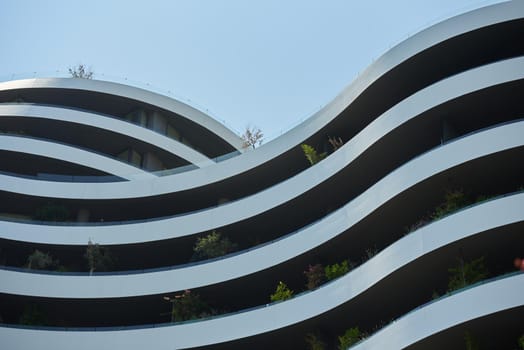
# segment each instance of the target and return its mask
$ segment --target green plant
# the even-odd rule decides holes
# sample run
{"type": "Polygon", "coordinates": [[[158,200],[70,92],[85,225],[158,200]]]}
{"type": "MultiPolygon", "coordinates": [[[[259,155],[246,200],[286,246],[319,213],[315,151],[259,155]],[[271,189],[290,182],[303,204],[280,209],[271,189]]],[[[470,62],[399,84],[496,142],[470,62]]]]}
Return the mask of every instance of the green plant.
{"type": "Polygon", "coordinates": [[[306,144],[302,144],[301,147],[307,160],[309,161],[310,165],[313,165],[319,162],[327,156],[326,152],[318,154],[316,150],[311,146],[306,144]]]}
{"type": "Polygon", "coordinates": [[[468,198],[467,198],[462,190],[447,190],[445,194],[445,201],[437,207],[432,215],[431,214],[431,219],[436,220],[467,205],[469,204],[468,198]]]}
{"type": "Polygon", "coordinates": [[[193,260],[197,260],[208,259],[217,257],[225,255],[235,250],[237,245],[233,243],[226,237],[222,237],[219,232],[213,231],[213,232],[203,237],[199,237],[193,249],[194,253],[193,260]]]}
{"type": "Polygon", "coordinates": [[[64,221],[68,220],[69,216],[69,211],[66,207],[62,205],[49,202],[36,209],[34,219],[42,221],[56,221],[54,222],[64,221]]]}
{"type": "Polygon", "coordinates": [[[327,265],[325,268],[325,275],[327,280],[332,280],[344,275],[349,272],[349,264],[348,260],[344,260],[344,261],[340,263],[336,263],[331,265],[327,265]]]}
{"type": "Polygon", "coordinates": [[[34,269],[41,270],[50,269],[54,267],[59,265],[58,260],[54,260],[49,253],[45,253],[41,251],[36,249],[32,254],[28,256],[26,265],[28,269],[34,269]]]}
{"type": "Polygon", "coordinates": [[[448,292],[460,289],[468,285],[475,283],[484,279],[488,276],[488,272],[484,264],[484,256],[471,261],[466,262],[461,258],[458,259],[459,263],[456,267],[449,268],[448,292]]]}
{"type": "Polygon", "coordinates": [[[307,270],[303,271],[307,279],[306,288],[309,290],[315,289],[325,281],[325,273],[324,269],[321,264],[317,264],[313,265],[309,265],[307,270]]]}
{"type": "Polygon", "coordinates": [[[361,340],[361,333],[358,327],[354,327],[347,329],[343,335],[338,337],[339,343],[338,349],[341,350],[345,350],[356,343],[361,340]]]}
{"type": "Polygon", "coordinates": [[[437,206],[433,212],[429,214],[427,214],[421,219],[410,226],[406,227],[405,234],[408,234],[428,224],[433,221],[441,218],[468,205],[475,203],[479,203],[493,198],[493,195],[478,195],[473,202],[466,196],[462,190],[447,190],[445,194],[445,198],[444,202],[437,206]]]}
{"type": "Polygon", "coordinates": [[[471,332],[467,331],[466,331],[464,335],[464,339],[466,347],[466,350],[478,350],[479,348],[479,343],[478,341],[471,332]]]}
{"type": "Polygon", "coordinates": [[[271,294],[270,297],[271,302],[282,301],[292,298],[294,293],[284,282],[280,281],[277,286],[275,293],[271,294]]]}
{"type": "Polygon", "coordinates": [[[100,246],[98,243],[93,243],[90,239],[89,241],[84,256],[87,261],[88,268],[91,274],[96,270],[102,271],[106,271],[112,268],[114,260],[109,250],[105,247],[100,246]]]}
{"type": "Polygon", "coordinates": [[[203,301],[197,293],[193,293],[189,290],[185,290],[181,295],[177,295],[173,298],[167,298],[172,304],[171,318],[172,322],[175,321],[183,321],[200,318],[208,314],[205,312],[208,308],[207,304],[203,301]]]}
{"type": "Polygon", "coordinates": [[[326,348],[326,343],[321,340],[320,336],[314,333],[307,333],[305,337],[305,341],[309,349],[310,350],[325,350],[326,348]]]}
{"type": "Polygon", "coordinates": [[[520,349],[524,350],[524,334],[523,334],[518,338],[517,342],[519,346],[520,349]]]}
{"type": "Polygon", "coordinates": [[[25,306],[24,310],[19,319],[19,323],[23,325],[35,325],[42,326],[48,324],[44,313],[38,305],[34,304],[30,304],[25,306]]]}

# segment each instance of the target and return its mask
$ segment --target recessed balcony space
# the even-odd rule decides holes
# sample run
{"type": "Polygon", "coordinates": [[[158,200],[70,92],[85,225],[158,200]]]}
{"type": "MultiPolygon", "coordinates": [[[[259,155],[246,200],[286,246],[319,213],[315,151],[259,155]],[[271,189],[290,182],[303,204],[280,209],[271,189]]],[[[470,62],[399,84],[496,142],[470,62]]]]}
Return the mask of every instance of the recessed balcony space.
{"type": "Polygon", "coordinates": [[[75,182],[108,182],[125,181],[123,179],[96,169],[90,168],[61,160],[24,153],[8,151],[0,151],[0,157],[3,161],[0,167],[0,172],[6,175],[14,176],[18,176],[48,181],[75,182]]]}
{"type": "Polygon", "coordinates": [[[94,91],[63,88],[44,87],[38,88],[0,89],[0,103],[32,103],[66,107],[99,113],[131,122],[163,134],[169,137],[179,140],[189,146],[194,147],[210,158],[216,157],[236,151],[234,147],[207,129],[189,120],[183,116],[144,102],[106,93],[94,91]],[[142,110],[145,114],[144,119],[137,116],[142,110]]]}
{"type": "Polygon", "coordinates": [[[167,151],[129,136],[91,126],[48,119],[38,118],[1,117],[0,122],[0,130],[7,135],[19,135],[23,137],[32,137],[51,142],[56,142],[90,151],[126,162],[146,171],[155,171],[174,168],[189,165],[187,161],[167,151]],[[131,151],[134,156],[128,156],[131,151]]]}

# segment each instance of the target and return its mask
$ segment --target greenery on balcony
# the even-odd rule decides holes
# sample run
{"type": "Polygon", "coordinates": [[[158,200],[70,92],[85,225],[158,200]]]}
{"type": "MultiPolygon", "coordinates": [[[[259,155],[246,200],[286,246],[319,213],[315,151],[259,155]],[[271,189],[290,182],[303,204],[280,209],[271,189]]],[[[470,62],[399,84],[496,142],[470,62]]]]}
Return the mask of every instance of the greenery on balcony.
{"type": "Polygon", "coordinates": [[[37,249],[32,253],[32,254],[28,256],[26,265],[28,269],[45,270],[50,270],[54,269],[59,266],[59,261],[53,258],[49,253],[45,253],[37,249]]]}
{"type": "Polygon", "coordinates": [[[227,237],[223,237],[220,232],[215,231],[211,231],[213,232],[203,237],[198,238],[195,245],[193,249],[194,253],[192,259],[193,261],[201,260],[210,259],[226,255],[236,250],[237,246],[236,244],[230,241],[227,237]]]}
{"type": "Polygon", "coordinates": [[[328,153],[328,151],[320,153],[312,146],[308,144],[301,144],[301,148],[303,152],[305,157],[311,166],[316,164],[325,158],[330,154],[338,150],[344,145],[344,141],[339,137],[328,137],[328,143],[331,149],[328,153]]]}
{"type": "Polygon", "coordinates": [[[23,313],[21,315],[19,320],[19,324],[31,326],[43,326],[47,325],[47,318],[45,314],[42,310],[40,306],[36,304],[27,304],[24,309],[23,313]]]}
{"type": "Polygon", "coordinates": [[[494,197],[494,195],[490,195],[490,196],[482,194],[475,197],[471,195],[467,195],[462,189],[446,189],[444,197],[444,201],[440,204],[432,211],[415,222],[406,229],[406,234],[410,233],[434,221],[442,218],[468,206],[481,203],[494,197]]]}
{"type": "Polygon", "coordinates": [[[336,263],[331,265],[327,265],[325,268],[325,277],[327,281],[332,280],[340,277],[344,275],[350,271],[350,265],[348,260],[345,260],[340,263],[336,263]]]}
{"type": "Polygon", "coordinates": [[[208,316],[209,314],[208,310],[210,310],[208,305],[201,299],[200,295],[189,290],[185,290],[182,294],[176,295],[172,298],[164,298],[172,303],[171,318],[171,322],[179,322],[189,320],[196,319],[208,316]]]}
{"type": "Polygon", "coordinates": [[[347,349],[358,342],[363,338],[363,334],[360,331],[358,325],[357,327],[353,327],[346,330],[343,335],[339,336],[338,339],[339,343],[338,348],[340,350],[345,350],[347,349]]]}
{"type": "MultiPolygon", "coordinates": [[[[456,263],[448,269],[449,276],[447,287],[435,287],[445,294],[478,282],[488,277],[485,259],[481,257],[471,260],[465,260],[459,256],[456,263]]],[[[223,313],[225,309],[212,308],[200,295],[199,290],[181,294],[174,305],[171,314],[174,322],[196,319],[223,313]]],[[[330,281],[345,275],[357,265],[346,259],[341,261],[324,265],[320,262],[308,265],[303,274],[305,278],[305,291],[315,289],[330,281]]],[[[216,231],[214,231],[206,235],[198,238],[193,248],[194,255],[201,259],[209,259],[218,257],[228,254],[236,249],[237,245],[216,231]]],[[[108,249],[89,241],[84,255],[89,272],[112,270],[115,262],[108,249]]],[[[447,191],[443,202],[436,207],[431,213],[432,220],[448,215],[472,203],[461,191],[447,191]]],[[[34,250],[32,254],[27,258],[26,267],[34,269],[63,269],[59,265],[59,261],[49,253],[45,253],[40,250],[34,250]]],[[[295,296],[295,286],[289,286],[280,281],[269,299],[273,302],[288,300],[295,296]]],[[[322,349],[323,339],[322,334],[314,330],[305,342],[313,349],[322,349]]],[[[29,308],[20,317],[20,322],[39,322],[37,315],[43,311],[29,308]]],[[[363,263],[377,254],[379,250],[375,247],[364,250],[362,258],[355,260],[363,263]]],[[[355,330],[352,337],[351,332],[340,336],[346,342],[359,337],[354,336],[355,330]]],[[[486,200],[486,197],[476,197],[478,201],[486,200]]],[[[364,333],[360,333],[360,339],[364,333]]]]}
{"type": "Polygon", "coordinates": [[[86,249],[84,256],[87,262],[87,266],[91,275],[95,271],[108,271],[112,269],[114,265],[114,259],[109,249],[100,245],[89,240],[86,249]]]}
{"type": "Polygon", "coordinates": [[[314,165],[322,160],[327,156],[327,152],[319,153],[317,152],[315,148],[307,144],[302,144],[301,147],[304,154],[310,165],[314,165]]]}
{"type": "Polygon", "coordinates": [[[307,269],[303,272],[307,280],[306,285],[306,289],[311,290],[316,288],[325,282],[326,278],[326,274],[325,270],[322,265],[323,264],[317,264],[313,265],[309,265],[307,269]]]}
{"type": "Polygon", "coordinates": [[[448,293],[465,287],[483,280],[487,278],[489,274],[485,266],[484,257],[482,256],[478,258],[467,262],[465,262],[462,258],[458,258],[458,264],[454,267],[448,269],[449,274],[448,289],[448,293]]]}
{"type": "Polygon", "coordinates": [[[304,339],[308,349],[313,350],[324,350],[328,347],[327,346],[326,342],[322,340],[322,338],[319,334],[315,333],[307,333],[304,339]]]}
{"type": "Polygon", "coordinates": [[[41,221],[48,221],[59,222],[68,221],[70,217],[70,213],[68,209],[63,205],[55,203],[49,202],[36,209],[34,217],[34,220],[41,221]]]}
{"type": "Polygon", "coordinates": [[[274,293],[270,295],[270,301],[273,302],[282,301],[287,300],[292,298],[294,293],[284,282],[280,281],[278,284],[276,289],[274,293]]]}

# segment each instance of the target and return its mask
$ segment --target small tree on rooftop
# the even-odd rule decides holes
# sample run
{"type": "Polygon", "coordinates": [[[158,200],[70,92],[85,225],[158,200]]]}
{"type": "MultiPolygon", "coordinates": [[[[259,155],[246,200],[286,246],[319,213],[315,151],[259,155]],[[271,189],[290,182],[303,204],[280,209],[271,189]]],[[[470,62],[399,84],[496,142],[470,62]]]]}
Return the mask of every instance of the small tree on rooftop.
{"type": "Polygon", "coordinates": [[[77,66],[71,67],[68,68],[68,71],[72,78],[92,79],[94,74],[91,70],[90,68],[83,64],[78,64],[77,66]]]}
{"type": "Polygon", "coordinates": [[[243,148],[247,148],[251,147],[254,148],[261,145],[263,141],[263,136],[264,136],[261,130],[257,127],[253,127],[247,126],[244,132],[241,136],[243,143],[243,148]]]}

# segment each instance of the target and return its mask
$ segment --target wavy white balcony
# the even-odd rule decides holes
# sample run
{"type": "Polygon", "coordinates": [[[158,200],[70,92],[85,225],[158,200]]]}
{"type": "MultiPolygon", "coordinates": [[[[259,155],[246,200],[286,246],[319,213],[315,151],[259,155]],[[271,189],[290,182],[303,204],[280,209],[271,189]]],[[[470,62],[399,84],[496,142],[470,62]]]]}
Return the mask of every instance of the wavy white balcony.
{"type": "MultiPolygon", "coordinates": [[[[313,249],[347,231],[360,217],[350,220],[348,211],[339,211],[331,216],[285,238],[251,250],[206,263],[183,266],[169,270],[147,271],[141,272],[95,275],[46,274],[6,270],[0,269],[0,280],[5,281],[0,286],[0,293],[53,298],[112,298],[159,294],[211,285],[253,274],[280,264],[313,249]]],[[[524,214],[520,210],[524,205],[524,194],[520,193],[474,206],[426,226],[396,242],[384,250],[379,256],[382,261],[390,261],[387,265],[392,267],[390,274],[424,255],[456,241],[507,225],[524,221],[524,214]]],[[[379,281],[371,280],[369,287],[379,281]]]]}
{"type": "MultiPolygon", "coordinates": [[[[285,182],[250,197],[211,209],[166,219],[134,223],[125,223],[114,225],[101,225],[79,226],[65,225],[57,226],[5,221],[0,221],[0,237],[13,240],[51,244],[84,245],[90,239],[104,245],[138,243],[180,237],[211,230],[254,216],[290,199],[304,191],[304,185],[315,181],[314,173],[318,182],[325,180],[324,174],[334,170],[329,167],[340,167],[340,163],[346,163],[354,149],[346,146],[324,161],[289,180],[290,185],[285,182]]],[[[373,210],[390,199],[421,181],[443,171],[471,160],[524,145],[524,121],[519,121],[482,131],[457,140],[419,156],[391,173],[344,207],[351,214],[373,210]]]]}
{"type": "Polygon", "coordinates": [[[204,155],[178,141],[164,136],[156,132],[130,123],[125,121],[91,112],[55,106],[46,106],[35,104],[0,104],[0,117],[32,118],[59,121],[66,123],[74,123],[106,130],[114,133],[128,136],[129,138],[139,140],[164,150],[185,160],[199,167],[208,166],[215,163],[204,155]]]}
{"type": "MultiPolygon", "coordinates": [[[[44,344],[54,349],[69,349],[72,343],[77,349],[112,348],[141,349],[154,343],[156,349],[181,349],[221,343],[240,339],[280,329],[306,320],[329,311],[353,298],[367,289],[373,280],[380,280],[390,272],[391,261],[386,259],[386,254],[381,253],[348,274],[314,291],[302,294],[292,299],[247,311],[200,321],[170,325],[166,324],[155,327],[119,329],[77,330],[55,329],[28,329],[13,327],[0,327],[0,337],[9,349],[25,349],[35,344],[44,344]]],[[[384,344],[391,341],[388,348],[399,349],[458,324],[480,317],[524,305],[524,296],[520,291],[520,287],[524,282],[524,274],[518,274],[485,283],[441,299],[409,314],[356,347],[363,349],[375,349],[377,344],[384,344]],[[394,331],[404,330],[394,335],[394,331]]],[[[420,245],[414,248],[419,255],[425,249],[420,245]]]]}
{"type": "MultiPolygon", "coordinates": [[[[94,169],[129,180],[136,179],[152,179],[157,176],[119,160],[86,150],[81,149],[63,144],[50,141],[18,136],[5,135],[0,135],[0,150],[6,151],[19,152],[64,161],[94,169]]],[[[6,177],[11,175],[2,175],[6,177]]]]}

